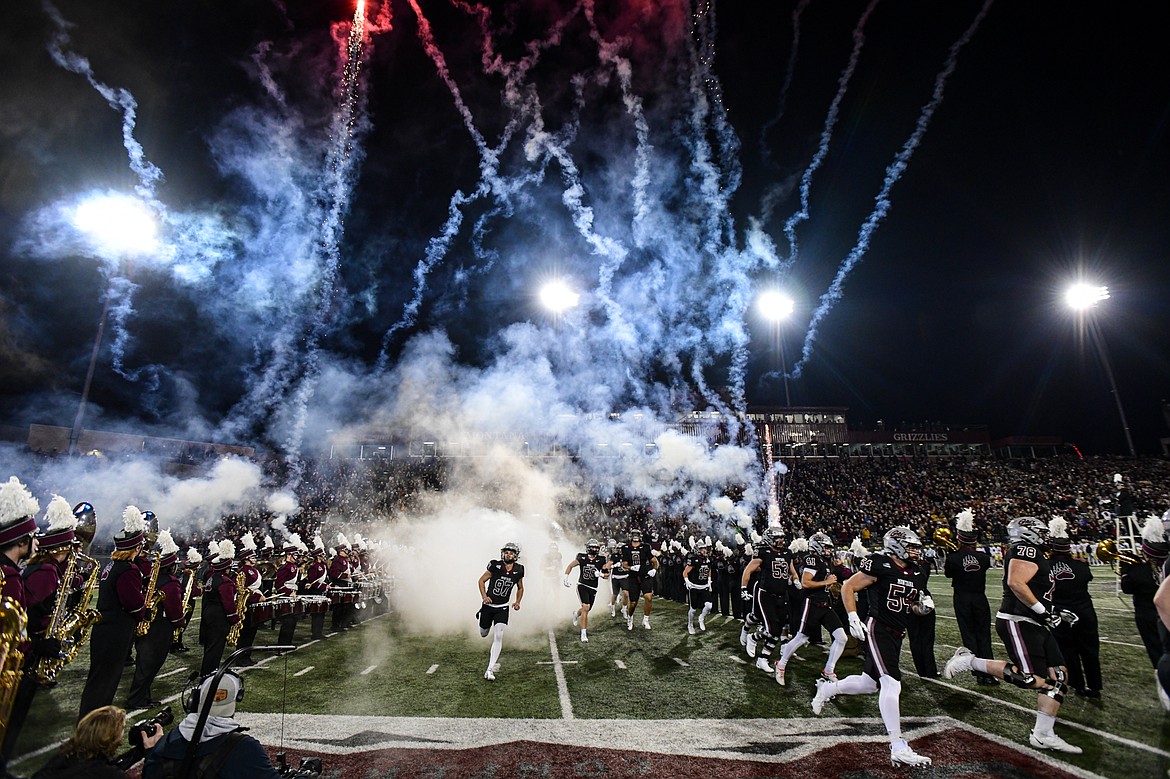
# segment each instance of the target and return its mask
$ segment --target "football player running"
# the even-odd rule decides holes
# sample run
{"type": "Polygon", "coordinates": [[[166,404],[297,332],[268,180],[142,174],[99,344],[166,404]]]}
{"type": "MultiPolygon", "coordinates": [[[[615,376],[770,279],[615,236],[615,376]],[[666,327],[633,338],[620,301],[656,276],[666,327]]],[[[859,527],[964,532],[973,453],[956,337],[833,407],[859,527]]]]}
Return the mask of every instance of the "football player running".
{"type": "MultiPolygon", "coordinates": [[[[752,612],[759,623],[752,637],[753,645],[758,646],[756,666],[767,673],[774,673],[771,658],[788,619],[788,608],[787,599],[790,575],[790,561],[784,545],[785,535],[781,527],[773,525],[766,529],[756,555],[744,569],[741,578],[741,596],[754,603],[752,612]],[[752,576],[758,572],[756,583],[751,585],[752,576]]],[[[783,675],[778,674],[776,679],[782,683],[783,675]]]]}
{"type": "Polygon", "coordinates": [[[835,666],[845,648],[848,637],[837,614],[831,608],[829,587],[837,583],[838,577],[830,572],[833,544],[828,535],[819,531],[808,538],[808,554],[801,562],[800,582],[806,598],[796,635],[781,647],[781,655],[775,666],[776,680],[781,686],[785,686],[785,669],[792,655],[814,635],[818,635],[822,625],[829,631],[832,638],[827,661],[822,672],[822,678],[836,681],[835,666]]]}
{"type": "Polygon", "coordinates": [[[500,559],[490,561],[485,572],[479,578],[478,585],[483,605],[477,613],[481,637],[486,637],[495,626],[488,667],[483,677],[488,680],[495,680],[495,675],[498,671],[504,630],[509,620],[509,600],[514,587],[516,591],[516,601],[510,605],[512,609],[519,610],[524,593],[523,579],[525,567],[517,561],[521,549],[515,542],[508,542],[501,549],[500,559]]]}
{"type": "Polygon", "coordinates": [[[1053,729],[1066,689],[1067,668],[1052,629],[1063,623],[1076,623],[1076,615],[1064,610],[1054,610],[1051,604],[1056,584],[1044,551],[1049,539],[1048,524],[1034,516],[1012,519],[1007,528],[1010,548],[1004,559],[1003,598],[996,619],[996,629],[1005,646],[1010,661],[999,661],[975,657],[969,648],[959,647],[943,669],[944,678],[951,679],[958,673],[972,671],[987,674],[1022,688],[1038,690],[1036,723],[1028,741],[1034,748],[1054,750],[1071,754],[1081,754],[1081,748],[1071,745],[1054,733],[1053,729]]]}
{"type": "Polygon", "coordinates": [[[616,611],[620,604],[623,619],[627,618],[628,600],[625,587],[625,581],[628,575],[627,571],[621,564],[621,550],[616,538],[608,538],[607,543],[607,557],[611,564],[610,577],[611,586],[610,609],[610,617],[616,616],[616,611]]]}
{"type": "Polygon", "coordinates": [[[712,574],[713,570],[711,558],[712,544],[707,538],[698,541],[694,552],[687,557],[683,571],[683,582],[687,590],[688,602],[688,633],[692,635],[696,633],[694,622],[696,611],[700,611],[698,619],[699,629],[705,631],[705,618],[713,607],[712,574]]]}
{"type": "Polygon", "coordinates": [[[626,581],[626,589],[628,597],[627,629],[632,631],[636,605],[640,596],[644,597],[642,626],[647,630],[651,629],[650,620],[653,592],[653,579],[657,571],[658,561],[654,557],[650,548],[642,543],[641,532],[633,529],[629,535],[629,542],[623,551],[622,564],[628,573],[626,581]]]}
{"type": "Polygon", "coordinates": [[[600,543],[591,537],[585,544],[585,552],[577,554],[564,570],[563,583],[566,588],[574,585],[570,577],[573,568],[579,568],[579,576],[576,587],[580,605],[574,613],[573,622],[574,626],[580,625],[580,642],[587,642],[588,615],[595,600],[600,584],[600,579],[609,577],[610,565],[602,555],[600,543]]]}
{"type": "Polygon", "coordinates": [[[866,646],[863,673],[837,681],[823,678],[817,681],[817,691],[812,703],[813,713],[820,715],[825,703],[837,695],[879,694],[879,709],[890,739],[891,765],[920,766],[931,765],[931,759],[912,750],[901,734],[900,709],[901,675],[899,665],[901,648],[907,625],[907,615],[912,607],[919,604],[921,597],[914,583],[919,570],[916,565],[923,544],[909,527],[894,527],[884,535],[882,553],[862,558],[858,570],[842,586],[842,598],[851,634],[866,646]],[[864,625],[858,615],[855,593],[872,587],[869,593],[869,617],[864,625]]]}

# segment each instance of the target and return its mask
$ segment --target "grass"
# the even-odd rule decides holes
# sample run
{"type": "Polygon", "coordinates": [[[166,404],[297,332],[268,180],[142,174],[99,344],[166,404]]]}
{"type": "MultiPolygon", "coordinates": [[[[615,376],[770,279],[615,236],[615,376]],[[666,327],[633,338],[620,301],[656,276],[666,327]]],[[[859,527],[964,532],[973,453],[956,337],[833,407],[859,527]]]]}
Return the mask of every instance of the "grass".
{"type": "MultiPolygon", "coordinates": [[[[428,717],[560,718],[562,711],[547,638],[524,641],[506,637],[501,672],[495,684],[481,678],[489,650],[487,640],[407,634],[391,614],[246,672],[247,694],[242,711],[428,717]],[[314,669],[300,678],[292,675],[310,666],[314,669]]],[[[555,633],[573,714],[578,719],[645,718],[780,718],[812,716],[808,705],[824,657],[822,648],[804,647],[789,667],[789,685],[784,689],[749,663],[738,642],[740,623],[719,617],[710,620],[706,634],[687,635],[685,607],[669,601],[655,600],[652,631],[643,630],[637,620],[633,632],[599,608],[593,616],[589,643],[583,645],[567,620],[555,633]]],[[[1131,605],[1113,595],[1111,576],[1105,571],[1093,585],[1103,639],[1102,656],[1106,684],[1101,700],[1068,697],[1059,716],[1062,721],[1170,753],[1170,721],[1157,702],[1152,670],[1133,623],[1131,605]]],[[[903,661],[902,713],[906,716],[946,715],[1023,745],[1034,720],[1035,694],[1006,685],[993,688],[977,687],[970,675],[942,684],[917,678],[907,649],[903,661]]],[[[70,733],[88,664],[88,650],[62,673],[57,688],[39,693],[17,751],[25,754],[57,743],[70,733]]],[[[1057,724],[1062,736],[1086,750],[1082,756],[1061,756],[1066,762],[1107,777],[1164,776],[1170,762],[1166,757],[1096,733],[1057,724]]],[[[933,581],[939,613],[936,650],[940,668],[959,640],[947,583],[940,575],[933,581]]],[[[879,717],[876,696],[839,697],[826,707],[824,716],[879,717]]],[[[198,666],[197,617],[186,642],[194,651],[169,658],[161,674],[198,666]]],[[[179,693],[188,672],[180,671],[155,682],[156,698],[179,693]]],[[[17,763],[12,769],[27,775],[49,759],[52,750],[17,763]]],[[[861,671],[859,659],[843,658],[836,671],[842,676],[861,671]]],[[[124,701],[132,672],[127,668],[116,702],[124,701]]],[[[997,579],[987,589],[994,608],[1001,588],[997,579]]],[[[257,643],[275,642],[275,634],[261,629],[257,643]]],[[[993,631],[996,657],[1006,657],[993,631]]]]}

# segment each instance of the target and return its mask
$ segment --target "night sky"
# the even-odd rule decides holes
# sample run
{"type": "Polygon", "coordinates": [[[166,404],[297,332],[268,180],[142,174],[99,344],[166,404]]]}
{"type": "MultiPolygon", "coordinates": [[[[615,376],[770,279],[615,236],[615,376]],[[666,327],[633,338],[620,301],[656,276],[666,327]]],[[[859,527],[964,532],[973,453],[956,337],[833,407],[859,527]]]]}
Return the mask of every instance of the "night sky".
{"type": "Polygon", "coordinates": [[[1076,277],[1110,287],[1096,315],[1138,452],[1153,454],[1168,430],[1159,401],[1170,396],[1170,58],[1163,5],[945,2],[569,2],[419,3],[426,26],[410,2],[370,3],[349,112],[343,68],[352,2],[66,1],[3,4],[0,23],[0,424],[72,424],[106,290],[115,289],[86,426],[235,441],[294,451],[315,446],[328,431],[402,426],[439,396],[458,396],[461,414],[546,426],[567,408],[586,414],[645,407],[665,420],[687,405],[783,404],[781,337],[793,405],[847,406],[854,426],[920,420],[989,425],[992,435],[1061,435],[1089,454],[1125,452],[1122,428],[1099,354],[1061,302],[1063,288],[1076,277]],[[136,185],[160,223],[158,245],[132,256],[95,245],[73,225],[77,206],[96,193],[134,194],[136,185]],[[540,283],[563,275],[583,293],[583,305],[555,319],[535,302],[540,283]],[[777,329],[756,314],[755,295],[779,284],[797,301],[793,317],[777,329]],[[146,161],[132,165],[123,140],[128,118],[85,78],[134,98],[129,143],[146,161]],[[847,260],[855,260],[832,301],[822,298],[847,260]]]}

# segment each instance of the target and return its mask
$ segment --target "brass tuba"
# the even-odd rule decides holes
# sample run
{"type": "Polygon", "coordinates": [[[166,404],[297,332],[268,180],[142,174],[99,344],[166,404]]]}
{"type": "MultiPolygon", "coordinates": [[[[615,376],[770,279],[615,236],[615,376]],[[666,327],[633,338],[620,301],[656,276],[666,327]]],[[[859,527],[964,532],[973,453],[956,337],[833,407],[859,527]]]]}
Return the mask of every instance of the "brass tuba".
{"type": "Polygon", "coordinates": [[[238,642],[242,629],[244,620],[246,616],[249,592],[246,586],[246,574],[242,569],[236,577],[237,594],[236,611],[240,619],[234,624],[230,628],[226,641],[228,645],[235,646],[238,642]]]}
{"type": "Polygon", "coordinates": [[[1144,561],[1141,558],[1127,551],[1119,551],[1115,540],[1110,538],[1102,541],[1097,544],[1095,551],[1096,557],[1103,562],[1111,564],[1115,562],[1128,566],[1139,565],[1144,561]]]}
{"type": "MultiPolygon", "coordinates": [[[[27,616],[23,607],[16,601],[10,598],[0,598],[0,741],[6,733],[21,676],[24,659],[21,645],[27,638],[27,616]]],[[[0,588],[5,576],[0,568],[0,588]]]]}
{"type": "Polygon", "coordinates": [[[937,546],[945,548],[950,551],[956,551],[958,547],[954,534],[949,528],[939,526],[933,533],[932,539],[937,546]]]}

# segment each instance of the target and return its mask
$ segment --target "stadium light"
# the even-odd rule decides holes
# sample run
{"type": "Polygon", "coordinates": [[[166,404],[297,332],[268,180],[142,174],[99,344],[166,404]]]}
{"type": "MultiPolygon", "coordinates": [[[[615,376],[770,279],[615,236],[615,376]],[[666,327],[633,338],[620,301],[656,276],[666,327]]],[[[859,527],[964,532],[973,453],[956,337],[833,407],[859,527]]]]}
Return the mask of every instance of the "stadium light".
{"type": "Polygon", "coordinates": [[[1094,312],[1098,310],[1097,304],[1110,298],[1108,288],[1083,282],[1078,282],[1071,285],[1066,289],[1064,298],[1067,305],[1076,312],[1079,325],[1087,332],[1093,342],[1105,371],[1117,408],[1129,454],[1136,459],[1136,452],[1131,433],[1114,377],[1100,325],[1094,312]]]}
{"type": "Polygon", "coordinates": [[[775,335],[779,343],[781,359],[781,370],[783,377],[786,407],[791,407],[790,395],[783,336],[781,329],[782,323],[793,313],[795,306],[795,301],[790,297],[782,292],[775,290],[770,290],[761,294],[757,302],[757,307],[762,315],[776,326],[775,335]]]}
{"type": "Polygon", "coordinates": [[[540,299],[543,306],[558,315],[578,305],[580,300],[580,295],[572,289],[563,281],[557,280],[545,284],[540,290],[540,299]]]}
{"type": "MultiPolygon", "coordinates": [[[[123,194],[103,194],[86,199],[79,204],[73,215],[74,226],[89,239],[96,254],[101,258],[117,262],[123,258],[152,252],[157,249],[157,225],[149,207],[141,199],[123,194]]],[[[71,432],[68,453],[75,454],[109,310],[111,294],[107,291],[99,321],[77,412],[71,432]]]]}

